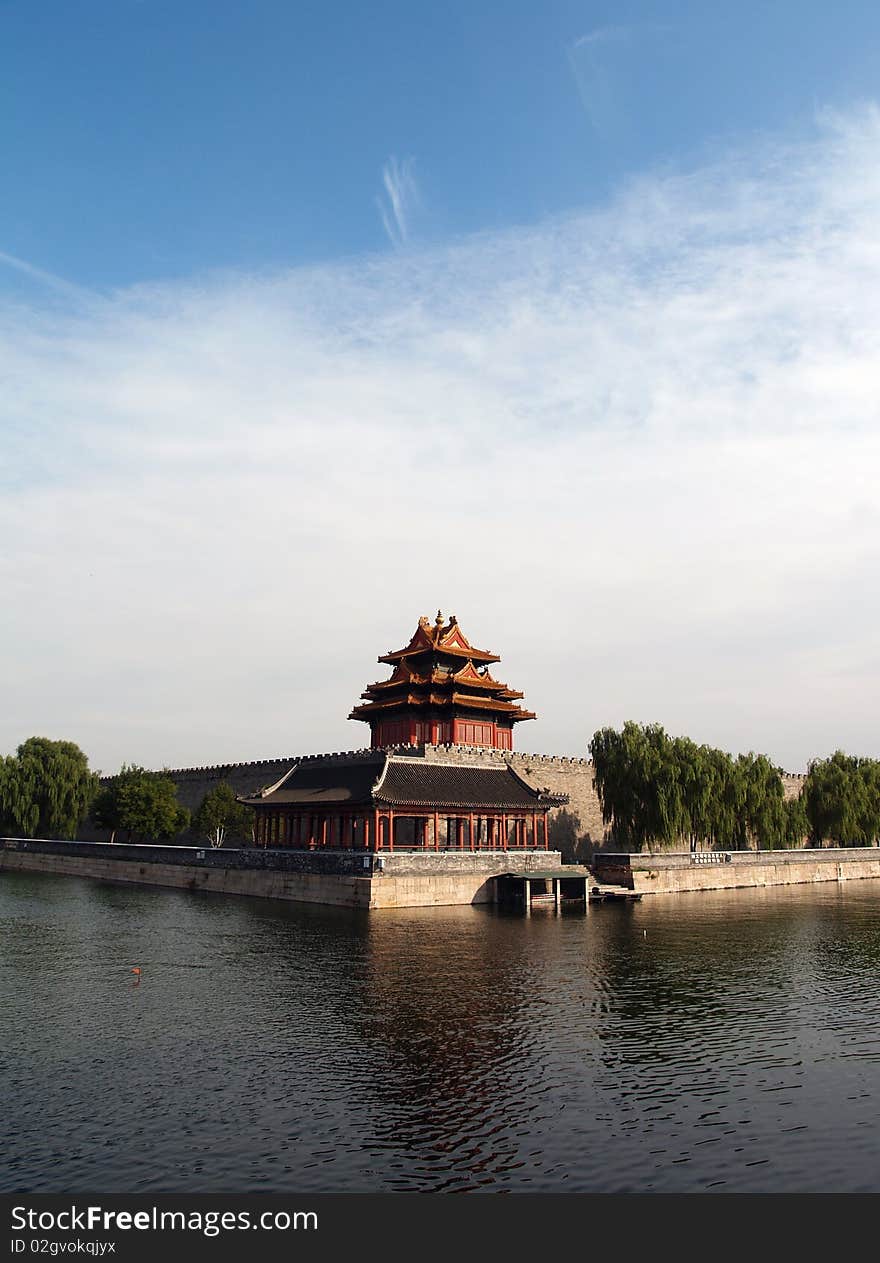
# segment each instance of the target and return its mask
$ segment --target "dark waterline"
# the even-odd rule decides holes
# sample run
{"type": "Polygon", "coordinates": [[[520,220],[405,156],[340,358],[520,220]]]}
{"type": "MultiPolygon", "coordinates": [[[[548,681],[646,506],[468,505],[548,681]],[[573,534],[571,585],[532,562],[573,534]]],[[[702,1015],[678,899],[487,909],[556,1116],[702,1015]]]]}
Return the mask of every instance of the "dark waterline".
{"type": "Polygon", "coordinates": [[[880,883],[868,881],[745,892],[655,897],[632,907],[595,907],[587,914],[540,912],[528,919],[479,907],[365,914],[12,873],[0,876],[0,1073],[4,1090],[0,1190],[21,1192],[628,1191],[878,1191],[880,1181],[880,883]]]}

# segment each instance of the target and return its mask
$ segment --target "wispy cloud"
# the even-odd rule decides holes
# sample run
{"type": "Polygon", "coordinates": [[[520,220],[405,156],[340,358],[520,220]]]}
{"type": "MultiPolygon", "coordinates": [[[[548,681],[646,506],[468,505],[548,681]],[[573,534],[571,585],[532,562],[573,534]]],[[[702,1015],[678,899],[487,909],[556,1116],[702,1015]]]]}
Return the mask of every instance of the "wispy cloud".
{"type": "Polygon", "coordinates": [[[396,246],[403,246],[408,241],[412,213],[419,204],[420,196],[413,170],[414,163],[411,157],[400,161],[392,155],[383,167],[382,176],[383,191],[376,200],[384,228],[391,243],[396,246]]]}
{"type": "Polygon", "coordinates": [[[670,33],[672,27],[657,23],[641,23],[633,25],[605,26],[588,31],[570,43],[567,49],[568,61],[586,114],[598,135],[609,138],[620,130],[627,117],[633,94],[634,77],[632,59],[635,52],[644,40],[656,41],[670,33]]]}
{"type": "Polygon", "coordinates": [[[876,733],[880,436],[877,367],[880,357],[880,113],[869,108],[823,120],[809,143],[733,152],[702,171],[635,182],[602,211],[432,248],[267,276],[227,276],[136,288],[83,308],[0,302],[0,535],[2,704],[0,750],[37,731],[79,740],[99,766],[200,762],[360,744],[364,733],[343,718],[375,669],[375,656],[407,635],[419,614],[454,609],[469,635],[504,654],[503,672],[541,717],[519,740],[529,748],[581,753],[594,727],[636,717],[730,748],[761,747],[793,768],[836,744],[880,756],[876,733]]]}
{"type": "Polygon", "coordinates": [[[89,298],[93,296],[89,291],[54,274],[38,267],[13,255],[0,251],[0,264],[13,270],[31,280],[69,298],[89,298]]]}
{"type": "Polygon", "coordinates": [[[571,46],[574,50],[591,45],[628,40],[632,35],[635,28],[627,26],[611,26],[607,27],[597,28],[586,33],[574,40],[571,46]]]}

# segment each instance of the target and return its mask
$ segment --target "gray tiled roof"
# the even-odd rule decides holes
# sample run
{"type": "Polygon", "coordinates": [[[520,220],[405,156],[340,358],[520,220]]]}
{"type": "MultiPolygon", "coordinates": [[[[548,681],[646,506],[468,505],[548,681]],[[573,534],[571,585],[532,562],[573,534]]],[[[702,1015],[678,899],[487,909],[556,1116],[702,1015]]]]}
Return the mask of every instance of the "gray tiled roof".
{"type": "Polygon", "coordinates": [[[391,759],[387,770],[374,796],[377,802],[394,806],[476,807],[481,806],[516,809],[533,808],[538,805],[538,793],[529,787],[506,766],[499,768],[487,768],[424,763],[420,761],[391,759]]]}
{"type": "Polygon", "coordinates": [[[526,784],[509,766],[483,767],[430,763],[420,759],[398,758],[377,752],[376,759],[328,763],[300,764],[275,791],[245,801],[270,806],[357,806],[443,808],[514,810],[541,808],[568,801],[567,796],[542,793],[526,784]]]}
{"type": "Polygon", "coordinates": [[[257,804],[302,806],[319,805],[371,806],[373,801],[371,794],[372,788],[381,774],[385,763],[385,755],[377,752],[376,759],[347,762],[337,761],[300,763],[274,792],[261,796],[251,797],[245,801],[257,804]]]}

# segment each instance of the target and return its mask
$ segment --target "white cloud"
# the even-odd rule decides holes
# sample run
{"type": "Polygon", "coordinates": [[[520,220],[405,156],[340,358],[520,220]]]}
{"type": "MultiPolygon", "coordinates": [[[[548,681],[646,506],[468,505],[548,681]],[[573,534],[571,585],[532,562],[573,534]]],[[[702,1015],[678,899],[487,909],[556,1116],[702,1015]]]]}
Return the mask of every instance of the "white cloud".
{"type": "Polygon", "coordinates": [[[392,155],[383,168],[382,174],[383,192],[376,200],[385,232],[392,244],[399,247],[407,243],[410,233],[412,213],[420,203],[419,189],[413,171],[413,160],[409,158],[401,161],[392,155]]]}
{"type": "Polygon", "coordinates": [[[367,730],[344,719],[363,686],[385,674],[375,656],[404,642],[419,615],[454,611],[473,640],[503,654],[503,674],[540,716],[518,734],[520,747],[580,754],[597,725],[649,719],[728,748],[762,748],[790,768],[839,745],[876,756],[880,532],[876,479],[879,460],[880,115],[869,107],[845,117],[824,118],[812,142],[731,155],[709,170],[636,182],[605,210],[435,248],[263,277],[223,276],[141,287],[59,309],[0,302],[0,532],[3,596],[1,750],[36,732],[78,740],[99,767],[199,763],[361,745],[367,730]]]}
{"type": "Polygon", "coordinates": [[[626,26],[611,26],[593,29],[574,40],[571,47],[575,49],[592,45],[626,40],[631,38],[634,28],[626,26]]]}

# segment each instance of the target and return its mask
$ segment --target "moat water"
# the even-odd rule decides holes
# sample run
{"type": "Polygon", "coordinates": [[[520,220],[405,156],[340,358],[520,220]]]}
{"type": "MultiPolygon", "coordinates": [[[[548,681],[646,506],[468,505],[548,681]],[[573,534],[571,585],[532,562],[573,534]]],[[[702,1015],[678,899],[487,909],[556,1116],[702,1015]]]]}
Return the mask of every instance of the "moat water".
{"type": "Polygon", "coordinates": [[[8,873],[0,877],[0,1190],[21,1192],[646,1191],[877,1191],[880,1187],[880,885],[869,881],[761,891],[655,897],[633,906],[596,906],[587,913],[539,911],[529,919],[480,907],[363,914],[260,901],[104,885],[81,880],[8,873]]]}

